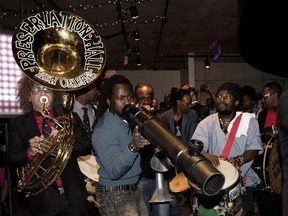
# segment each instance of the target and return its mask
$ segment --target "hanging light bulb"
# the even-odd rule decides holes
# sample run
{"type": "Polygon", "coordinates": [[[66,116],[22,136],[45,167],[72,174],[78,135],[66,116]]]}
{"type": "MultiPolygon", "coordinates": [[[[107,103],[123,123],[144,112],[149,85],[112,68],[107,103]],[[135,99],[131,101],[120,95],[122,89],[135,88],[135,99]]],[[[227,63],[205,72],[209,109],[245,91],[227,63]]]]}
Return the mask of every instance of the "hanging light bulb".
{"type": "Polygon", "coordinates": [[[141,60],[142,59],[138,58],[136,60],[136,64],[138,67],[142,65],[141,60]]]}
{"type": "Polygon", "coordinates": [[[128,8],[129,13],[133,21],[134,20],[135,20],[139,18],[139,16],[136,6],[132,6],[128,8]]]}
{"type": "Polygon", "coordinates": [[[140,55],[140,50],[139,46],[135,46],[134,49],[134,51],[136,55],[140,55]]]}
{"type": "Polygon", "coordinates": [[[136,29],[133,33],[134,37],[134,41],[139,41],[141,39],[140,36],[138,29],[137,31],[136,29]]]}
{"type": "Polygon", "coordinates": [[[204,68],[206,69],[210,69],[210,61],[209,57],[206,57],[205,61],[204,62],[204,68]]]}
{"type": "Polygon", "coordinates": [[[140,35],[138,30],[136,30],[132,32],[128,32],[128,36],[129,38],[133,38],[133,39],[135,42],[140,40],[140,38],[141,40],[140,35]]]}

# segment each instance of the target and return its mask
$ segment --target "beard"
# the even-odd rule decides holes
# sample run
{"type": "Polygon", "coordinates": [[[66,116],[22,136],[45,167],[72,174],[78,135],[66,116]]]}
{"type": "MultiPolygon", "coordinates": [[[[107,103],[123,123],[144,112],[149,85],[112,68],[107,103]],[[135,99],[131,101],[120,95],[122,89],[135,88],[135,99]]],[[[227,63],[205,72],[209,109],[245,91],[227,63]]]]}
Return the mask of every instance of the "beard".
{"type": "Polygon", "coordinates": [[[229,105],[222,103],[220,105],[219,103],[216,107],[217,112],[222,115],[228,115],[234,112],[234,107],[230,107],[229,105]]]}

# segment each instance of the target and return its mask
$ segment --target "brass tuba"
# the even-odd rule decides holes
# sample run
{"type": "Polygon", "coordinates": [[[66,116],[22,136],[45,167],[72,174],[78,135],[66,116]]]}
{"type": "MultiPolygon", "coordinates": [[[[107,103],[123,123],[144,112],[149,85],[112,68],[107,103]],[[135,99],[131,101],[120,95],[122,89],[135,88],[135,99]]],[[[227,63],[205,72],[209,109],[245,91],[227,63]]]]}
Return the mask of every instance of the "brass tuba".
{"type": "Polygon", "coordinates": [[[39,194],[55,182],[59,177],[66,166],[71,155],[74,144],[74,138],[73,115],[70,109],[73,103],[72,91],[83,88],[91,84],[98,78],[104,67],[106,62],[106,53],[103,42],[97,31],[84,19],[74,14],[62,11],[45,11],[29,17],[22,21],[15,31],[12,40],[12,46],[14,57],[21,70],[32,80],[42,85],[57,91],[61,91],[65,100],[62,105],[64,108],[64,115],[59,119],[50,118],[45,108],[45,104],[48,98],[41,98],[43,106],[42,111],[42,115],[53,120],[58,131],[57,135],[46,138],[42,145],[43,154],[38,155],[25,167],[24,172],[18,183],[18,190],[23,192],[28,196],[39,194]],[[47,160],[50,160],[48,167],[47,160]]]}

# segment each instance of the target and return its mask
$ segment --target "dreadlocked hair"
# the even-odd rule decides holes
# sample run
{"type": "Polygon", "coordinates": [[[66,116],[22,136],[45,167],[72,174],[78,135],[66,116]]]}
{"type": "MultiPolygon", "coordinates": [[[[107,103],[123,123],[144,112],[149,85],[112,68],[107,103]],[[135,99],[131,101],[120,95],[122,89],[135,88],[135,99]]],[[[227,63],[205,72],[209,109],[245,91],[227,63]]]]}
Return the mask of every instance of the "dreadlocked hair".
{"type": "Polygon", "coordinates": [[[96,124],[101,117],[106,111],[109,107],[108,103],[107,105],[107,100],[108,98],[111,99],[113,91],[114,91],[116,85],[118,84],[129,85],[129,86],[133,91],[133,87],[130,81],[125,77],[123,75],[115,74],[105,81],[101,89],[100,95],[98,100],[96,116],[96,124]]]}

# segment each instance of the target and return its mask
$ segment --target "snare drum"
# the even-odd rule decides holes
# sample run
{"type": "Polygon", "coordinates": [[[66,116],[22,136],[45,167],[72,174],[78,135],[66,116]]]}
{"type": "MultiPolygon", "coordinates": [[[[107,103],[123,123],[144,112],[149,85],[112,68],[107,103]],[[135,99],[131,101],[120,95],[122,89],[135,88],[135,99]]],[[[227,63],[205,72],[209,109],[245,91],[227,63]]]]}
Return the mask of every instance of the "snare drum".
{"type": "Polygon", "coordinates": [[[81,156],[77,158],[78,164],[82,173],[88,178],[85,179],[87,192],[90,194],[95,194],[95,186],[96,182],[99,182],[99,178],[98,171],[100,167],[96,161],[96,157],[93,155],[88,155],[84,156],[81,156]]]}
{"type": "Polygon", "coordinates": [[[207,196],[203,194],[199,188],[193,183],[189,182],[196,192],[195,195],[196,199],[194,199],[197,206],[192,208],[197,209],[199,215],[233,215],[233,216],[237,215],[241,215],[243,212],[243,203],[242,201],[244,189],[242,181],[240,177],[239,171],[228,161],[220,160],[220,164],[216,168],[224,175],[225,179],[224,184],[219,194],[212,196],[207,196]]]}

